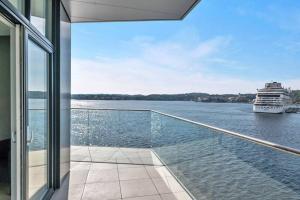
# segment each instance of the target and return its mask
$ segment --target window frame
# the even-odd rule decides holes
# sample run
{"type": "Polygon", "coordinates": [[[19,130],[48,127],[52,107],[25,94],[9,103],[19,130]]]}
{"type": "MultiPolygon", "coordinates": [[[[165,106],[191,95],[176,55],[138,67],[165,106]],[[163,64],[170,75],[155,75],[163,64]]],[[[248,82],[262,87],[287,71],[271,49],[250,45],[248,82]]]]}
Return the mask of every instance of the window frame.
{"type": "Polygon", "coordinates": [[[48,189],[44,196],[46,199],[51,196],[54,192],[54,162],[55,164],[54,157],[54,130],[53,107],[53,68],[54,64],[53,59],[54,50],[47,45],[38,37],[34,33],[27,29],[24,29],[23,40],[23,58],[24,58],[22,74],[23,79],[22,83],[23,87],[22,108],[24,118],[23,123],[23,138],[21,142],[22,153],[22,157],[21,162],[22,162],[21,181],[21,189],[22,187],[21,195],[23,199],[27,199],[28,195],[28,173],[27,168],[28,164],[27,149],[27,123],[28,119],[27,112],[28,106],[27,97],[27,80],[28,58],[28,43],[32,42],[43,50],[48,54],[48,78],[47,76],[48,82],[48,150],[48,170],[47,174],[48,178],[48,189]]]}
{"type": "MultiPolygon", "coordinates": [[[[30,7],[31,0],[24,0],[24,13],[21,12],[7,0],[0,0],[0,13],[9,20],[20,27],[20,58],[21,56],[20,67],[21,78],[20,82],[21,94],[21,117],[25,116],[25,109],[24,104],[26,90],[25,85],[25,78],[24,73],[27,66],[27,43],[30,38],[35,44],[40,46],[48,52],[50,61],[49,66],[51,66],[51,70],[49,73],[49,114],[52,116],[49,116],[50,123],[49,124],[49,134],[51,137],[49,141],[49,156],[50,160],[49,165],[49,187],[50,189],[44,198],[49,200],[55,189],[60,188],[60,134],[60,82],[60,59],[59,55],[60,51],[60,0],[52,0],[51,5],[52,11],[48,14],[51,14],[51,21],[49,26],[51,26],[51,41],[43,35],[31,24],[30,20],[31,6],[30,7]]],[[[24,166],[22,163],[21,170],[20,184],[18,182],[18,193],[20,193],[20,199],[26,199],[26,183],[24,177],[24,166]]],[[[24,131],[26,126],[24,118],[21,123],[22,134],[21,135],[21,142],[24,143],[25,137],[24,131]]],[[[22,157],[26,154],[26,146],[22,145],[21,150],[21,162],[27,161],[22,157]]]]}

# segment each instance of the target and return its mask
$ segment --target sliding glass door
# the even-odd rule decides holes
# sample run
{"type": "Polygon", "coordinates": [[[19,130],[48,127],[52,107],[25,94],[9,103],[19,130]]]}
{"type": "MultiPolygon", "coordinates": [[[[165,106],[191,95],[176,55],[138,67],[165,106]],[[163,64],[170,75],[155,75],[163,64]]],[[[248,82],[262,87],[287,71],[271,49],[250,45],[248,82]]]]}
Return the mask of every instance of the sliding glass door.
{"type": "Polygon", "coordinates": [[[27,58],[26,83],[27,87],[26,102],[27,124],[26,137],[27,139],[26,144],[27,163],[26,161],[27,178],[26,182],[27,188],[27,199],[39,199],[47,193],[49,186],[49,145],[50,126],[49,123],[49,75],[50,64],[49,53],[34,41],[28,38],[27,45],[27,58]]]}
{"type": "Polygon", "coordinates": [[[58,166],[54,159],[57,155],[55,149],[56,142],[53,133],[56,117],[54,105],[54,84],[54,77],[52,68],[55,43],[51,43],[52,24],[52,14],[56,13],[52,9],[59,1],[45,0],[0,0],[0,200],[11,199],[38,200],[50,197],[58,183],[53,181],[54,177],[58,177],[57,171],[54,167],[58,166]]]}
{"type": "Polygon", "coordinates": [[[12,199],[16,199],[17,191],[17,179],[19,172],[18,164],[20,164],[19,159],[17,162],[17,157],[21,153],[17,151],[17,139],[20,135],[19,104],[17,100],[19,96],[19,90],[17,82],[19,83],[18,73],[19,65],[18,59],[19,51],[19,26],[12,23],[0,14],[0,200],[12,199]]]}

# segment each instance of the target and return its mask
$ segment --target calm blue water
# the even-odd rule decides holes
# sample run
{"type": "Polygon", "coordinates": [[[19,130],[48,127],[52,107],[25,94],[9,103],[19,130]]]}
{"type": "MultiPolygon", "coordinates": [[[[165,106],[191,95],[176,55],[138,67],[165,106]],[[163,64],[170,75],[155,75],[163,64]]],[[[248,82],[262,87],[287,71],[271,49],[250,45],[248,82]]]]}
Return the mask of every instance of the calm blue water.
{"type": "Polygon", "coordinates": [[[168,101],[82,101],[72,100],[72,107],[95,108],[111,108],[134,109],[150,109],[160,111],[182,117],[199,122],[205,123],[229,130],[236,131],[243,134],[252,136],[280,144],[295,148],[300,149],[300,114],[257,114],[252,112],[252,104],[213,103],[182,102],[174,101],[176,102],[168,101]]]}
{"type": "MultiPolygon", "coordinates": [[[[202,199],[225,200],[255,199],[270,200],[296,200],[300,199],[300,156],[280,151],[250,142],[184,121],[151,112],[143,111],[130,112],[126,111],[113,111],[109,110],[97,111],[72,110],[72,145],[81,145],[147,148],[152,148],[167,165],[176,176],[198,200],[202,199]]],[[[298,132],[300,119],[300,114],[258,114],[252,113],[252,106],[248,104],[226,104],[183,102],[126,101],[73,101],[72,106],[78,108],[151,109],[175,115],[253,136],[300,149],[298,132]]]]}

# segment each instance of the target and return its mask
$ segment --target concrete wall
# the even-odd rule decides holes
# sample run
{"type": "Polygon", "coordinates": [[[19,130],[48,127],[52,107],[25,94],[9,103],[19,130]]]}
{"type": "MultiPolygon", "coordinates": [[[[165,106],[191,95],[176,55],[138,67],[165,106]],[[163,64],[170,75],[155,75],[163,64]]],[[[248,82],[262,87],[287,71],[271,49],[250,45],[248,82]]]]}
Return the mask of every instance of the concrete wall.
{"type": "Polygon", "coordinates": [[[11,136],[10,130],[11,126],[10,121],[10,72],[10,37],[8,36],[0,36],[0,141],[7,139],[9,139],[11,136]]]}
{"type": "Polygon", "coordinates": [[[61,103],[60,108],[61,112],[60,117],[60,146],[61,150],[60,155],[60,177],[62,178],[69,172],[70,166],[70,142],[71,120],[71,114],[70,110],[71,104],[71,25],[67,15],[63,7],[61,5],[61,11],[60,36],[60,74],[61,78],[60,80],[61,88],[60,86],[61,93],[61,97],[60,101],[61,103]]]}

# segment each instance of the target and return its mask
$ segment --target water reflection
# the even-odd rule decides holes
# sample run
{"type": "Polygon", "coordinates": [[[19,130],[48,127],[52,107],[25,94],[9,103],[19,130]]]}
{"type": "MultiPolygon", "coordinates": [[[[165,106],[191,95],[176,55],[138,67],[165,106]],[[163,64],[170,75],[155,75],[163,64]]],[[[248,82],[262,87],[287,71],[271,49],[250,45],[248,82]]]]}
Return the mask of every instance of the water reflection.
{"type": "MultiPolygon", "coordinates": [[[[195,124],[152,112],[133,111],[95,110],[88,114],[87,110],[72,110],[72,145],[85,145],[119,147],[123,147],[152,148],[179,179],[197,199],[207,198],[208,199],[280,199],[300,199],[300,172],[297,170],[300,165],[300,160],[299,156],[279,151],[219,132],[195,124]]],[[[266,116],[265,120],[272,121],[272,117],[266,116]]],[[[268,126],[270,130],[277,127],[268,126]]],[[[278,119],[278,127],[282,119],[278,119]]],[[[265,117],[262,115],[256,118],[265,117]]]]}
{"type": "Polygon", "coordinates": [[[28,42],[28,58],[27,81],[27,101],[28,105],[27,112],[27,126],[26,130],[27,142],[27,155],[28,159],[27,166],[27,177],[28,199],[41,199],[48,188],[48,154],[49,132],[48,94],[48,77],[49,59],[47,52],[30,40],[28,42]]]}

